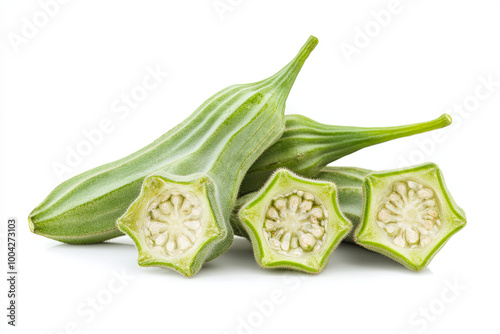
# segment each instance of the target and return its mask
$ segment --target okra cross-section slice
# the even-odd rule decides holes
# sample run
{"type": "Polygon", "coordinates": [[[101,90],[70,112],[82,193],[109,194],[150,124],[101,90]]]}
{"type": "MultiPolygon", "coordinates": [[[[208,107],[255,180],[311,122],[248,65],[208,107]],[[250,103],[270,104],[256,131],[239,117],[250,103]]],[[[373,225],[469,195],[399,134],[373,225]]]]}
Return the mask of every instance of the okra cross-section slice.
{"type": "Polygon", "coordinates": [[[241,225],[250,239],[253,247],[255,257],[260,266],[267,268],[285,268],[314,273],[318,273],[324,269],[332,252],[353,226],[349,220],[345,218],[338,208],[336,188],[334,183],[307,179],[299,176],[287,170],[280,169],[269,179],[262,189],[252,199],[242,206],[240,211],[241,225]]]}
{"type": "Polygon", "coordinates": [[[447,190],[442,174],[437,165],[429,163],[410,168],[381,172],[376,172],[367,176],[363,183],[363,190],[365,203],[361,220],[355,234],[355,240],[359,245],[387,256],[413,270],[417,271],[425,268],[450,237],[465,226],[466,220],[464,211],[458,207],[447,190]]]}
{"type": "Polygon", "coordinates": [[[186,276],[191,276],[199,270],[206,256],[204,249],[208,249],[210,244],[216,244],[224,241],[228,230],[226,226],[219,225],[222,220],[214,194],[214,184],[208,177],[201,177],[191,182],[179,182],[171,180],[164,176],[154,176],[146,179],[138,198],[129,209],[117,222],[118,228],[129,235],[136,245],[139,253],[138,262],[140,266],[157,266],[171,268],[186,276]]]}

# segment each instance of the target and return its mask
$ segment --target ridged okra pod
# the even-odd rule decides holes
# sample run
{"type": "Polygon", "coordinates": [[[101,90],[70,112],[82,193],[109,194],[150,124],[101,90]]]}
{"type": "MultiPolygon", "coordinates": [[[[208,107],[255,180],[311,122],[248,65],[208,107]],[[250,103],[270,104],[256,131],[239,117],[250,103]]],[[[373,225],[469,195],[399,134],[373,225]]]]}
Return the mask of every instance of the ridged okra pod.
{"type": "Polygon", "coordinates": [[[330,163],[363,148],[395,139],[413,135],[444,127],[451,124],[451,116],[444,114],[437,119],[426,122],[401,126],[385,127],[359,127],[328,125],[319,123],[304,116],[298,115],[287,115],[285,131],[280,140],[268,149],[252,166],[245,177],[240,190],[240,196],[259,189],[274,171],[279,168],[286,168],[305,177],[314,177],[324,167],[330,163]]]}
{"type": "Polygon", "coordinates": [[[466,224],[465,214],[452,198],[444,182],[443,176],[437,165],[430,163],[394,170],[377,172],[351,167],[325,167],[317,177],[337,184],[340,208],[355,226],[349,240],[354,241],[360,246],[385,255],[411,269],[417,271],[426,267],[448,240],[466,224]]]}
{"type": "MultiPolygon", "coordinates": [[[[187,256],[176,264],[165,264],[188,275],[194,274],[204,261],[212,259],[226,250],[232,240],[232,232],[228,223],[230,210],[236,197],[242,179],[249,167],[265,149],[280,137],[284,128],[284,112],[285,102],[296,77],[305,61],[318,42],[315,37],[310,37],[297,56],[279,72],[265,80],[250,84],[234,85],[222,90],[207,100],[183,122],[146,147],[122,159],[93,169],[64,182],[53,191],[29,216],[31,230],[35,233],[68,243],[90,243],[103,241],[123,234],[114,224],[138,196],[151,196],[150,190],[157,193],[138,221],[132,221],[130,211],[122,218],[120,226],[135,237],[137,243],[149,249],[163,257],[173,255],[177,260],[188,253],[192,259],[186,261],[187,256]],[[158,239],[158,232],[166,239],[164,228],[169,226],[153,223],[164,218],[177,230],[171,233],[165,242],[158,239]],[[137,231],[128,223],[141,225],[137,231]],[[153,175],[143,184],[144,178],[149,175],[153,175]],[[142,226],[147,215],[148,223],[142,226]]],[[[150,261],[141,264],[152,265],[158,262],[150,261]]],[[[137,209],[138,201],[132,207],[137,209]]]]}
{"type": "Polygon", "coordinates": [[[280,137],[284,128],[284,114],[285,102],[296,77],[305,61],[317,43],[317,38],[311,37],[294,60],[275,75],[257,83],[231,86],[214,95],[198,108],[191,116],[172,131],[163,142],[165,148],[152,157],[163,162],[144,180],[139,196],[117,222],[118,228],[130,236],[138,248],[140,265],[169,267],[187,276],[195,274],[205,262],[215,258],[229,248],[233,236],[229,221],[231,209],[236,199],[241,182],[248,169],[263,151],[280,137]]]}

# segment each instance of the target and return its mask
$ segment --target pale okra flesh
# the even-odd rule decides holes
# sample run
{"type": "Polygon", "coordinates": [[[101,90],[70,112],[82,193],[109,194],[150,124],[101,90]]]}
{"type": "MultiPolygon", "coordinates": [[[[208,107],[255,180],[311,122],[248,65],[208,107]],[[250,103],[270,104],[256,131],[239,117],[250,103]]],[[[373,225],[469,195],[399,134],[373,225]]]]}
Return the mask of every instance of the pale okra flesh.
{"type": "Polygon", "coordinates": [[[255,257],[260,266],[266,268],[281,268],[297,270],[312,273],[318,273],[324,269],[332,252],[345,236],[353,225],[343,216],[338,207],[336,189],[334,184],[329,182],[310,180],[299,176],[285,169],[281,169],[274,173],[262,189],[251,197],[240,209],[240,220],[231,220],[236,224],[236,228],[244,231],[251,241],[255,257]]]}
{"type": "Polygon", "coordinates": [[[396,170],[377,172],[353,168],[327,167],[318,174],[318,178],[338,183],[339,205],[346,216],[350,218],[355,226],[354,239],[356,243],[370,250],[383,254],[413,270],[418,271],[426,267],[448,240],[466,224],[465,212],[454,202],[445,184],[443,176],[437,165],[430,163],[396,170]]]}
{"type": "Polygon", "coordinates": [[[236,200],[241,182],[247,170],[263,151],[280,137],[284,128],[284,115],[285,101],[297,75],[306,59],[317,44],[317,38],[311,37],[300,51],[296,58],[274,76],[253,84],[233,86],[213,96],[188,121],[198,127],[185,141],[196,140],[190,152],[184,147],[179,148],[184,152],[175,160],[146,177],[139,196],[117,221],[118,228],[130,236],[136,245],[139,253],[138,261],[141,266],[157,266],[171,268],[189,277],[198,272],[204,262],[209,261],[226,251],[232,243],[233,234],[229,221],[231,210],[236,200]],[[211,115],[216,117],[209,122],[217,125],[204,127],[211,115]]]}

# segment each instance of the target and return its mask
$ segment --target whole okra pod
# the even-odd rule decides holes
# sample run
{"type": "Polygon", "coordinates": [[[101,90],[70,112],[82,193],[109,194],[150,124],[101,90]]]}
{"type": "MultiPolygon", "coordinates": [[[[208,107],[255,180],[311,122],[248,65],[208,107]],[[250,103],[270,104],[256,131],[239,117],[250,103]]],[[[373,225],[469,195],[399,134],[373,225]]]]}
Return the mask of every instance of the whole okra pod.
{"type": "Polygon", "coordinates": [[[171,268],[187,276],[195,274],[204,263],[223,253],[231,245],[233,234],[229,222],[229,217],[242,180],[249,167],[265,150],[280,137],[284,129],[284,110],[287,97],[302,66],[317,43],[317,39],[311,36],[295,58],[281,70],[269,78],[255,83],[231,86],[220,91],[207,100],[183,122],[148,146],[125,158],[94,169],[68,180],[55,189],[30,215],[30,227],[33,232],[69,243],[86,243],[102,241],[122,234],[114,224],[121,215],[117,226],[132,238],[139,250],[139,264],[146,266],[162,266],[171,268]]]}

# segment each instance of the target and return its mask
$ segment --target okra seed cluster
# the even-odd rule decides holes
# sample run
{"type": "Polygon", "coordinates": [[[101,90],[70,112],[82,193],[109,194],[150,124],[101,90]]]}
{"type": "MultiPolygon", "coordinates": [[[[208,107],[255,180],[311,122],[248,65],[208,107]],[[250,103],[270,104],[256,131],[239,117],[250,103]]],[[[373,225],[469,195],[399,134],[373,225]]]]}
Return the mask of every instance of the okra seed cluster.
{"type": "Polygon", "coordinates": [[[198,198],[193,194],[189,192],[182,192],[178,190],[164,192],[149,205],[148,216],[144,225],[144,232],[146,243],[151,249],[164,255],[173,256],[179,255],[184,253],[191,249],[201,235],[202,226],[200,220],[204,211],[198,198]]]}
{"type": "Polygon", "coordinates": [[[296,257],[319,251],[322,247],[326,238],[327,231],[326,224],[328,216],[328,212],[316,196],[311,193],[300,190],[295,190],[289,193],[277,196],[272,201],[268,209],[263,228],[268,244],[277,251],[282,254],[296,257]]]}
{"type": "Polygon", "coordinates": [[[391,188],[392,190],[377,213],[377,224],[391,237],[394,244],[399,247],[404,248],[413,248],[426,247],[437,235],[441,227],[441,223],[439,219],[440,213],[439,204],[432,189],[412,180],[394,182],[391,188]]]}

